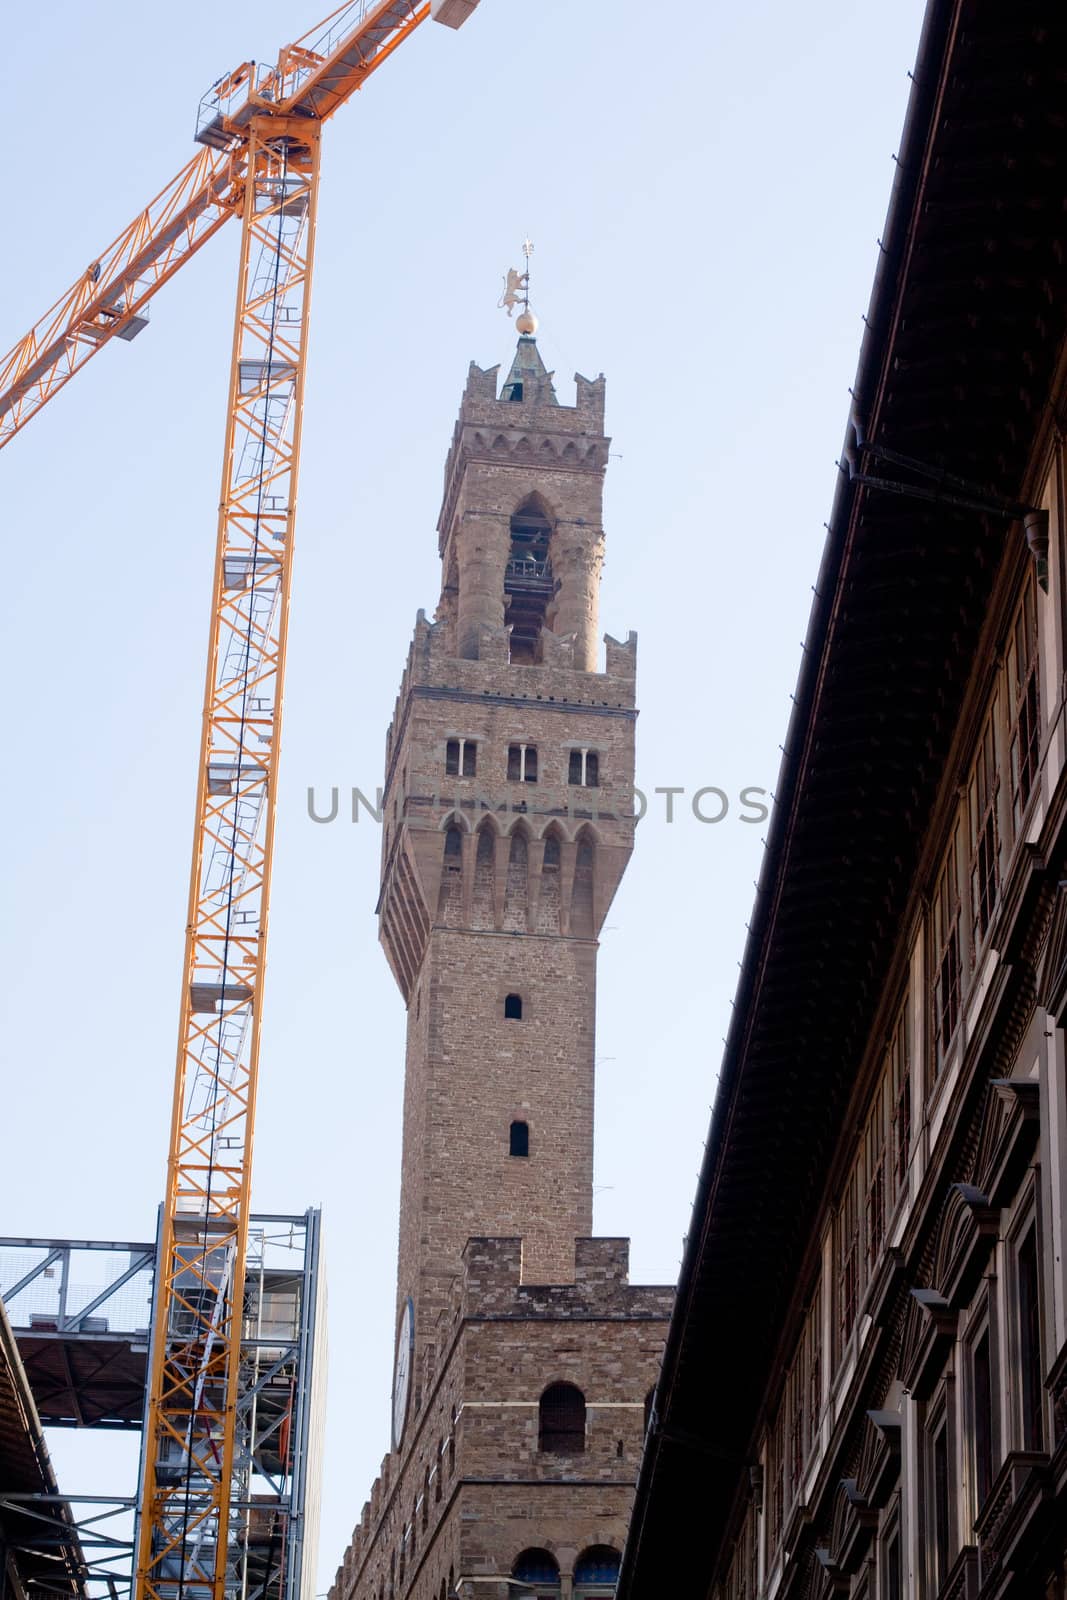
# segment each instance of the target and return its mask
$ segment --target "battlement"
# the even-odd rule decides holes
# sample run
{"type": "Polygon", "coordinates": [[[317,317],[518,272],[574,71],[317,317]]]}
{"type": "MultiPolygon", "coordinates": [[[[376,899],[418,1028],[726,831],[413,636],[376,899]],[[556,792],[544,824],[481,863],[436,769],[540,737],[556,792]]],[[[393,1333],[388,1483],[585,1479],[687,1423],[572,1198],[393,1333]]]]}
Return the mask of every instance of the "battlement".
{"type": "Polygon", "coordinates": [[[575,1240],[573,1282],[553,1285],[523,1283],[523,1240],[518,1237],[469,1239],[463,1254],[463,1279],[457,1287],[455,1311],[460,1321],[467,1319],[543,1317],[547,1320],[596,1317],[631,1319],[644,1316],[669,1317],[675,1291],[670,1286],[632,1286],[629,1282],[629,1240],[625,1238],[586,1237],[575,1240]]]}
{"type": "Polygon", "coordinates": [[[571,707],[633,715],[636,699],[637,633],[631,630],[623,642],[605,634],[605,671],[588,673],[574,664],[573,642],[546,633],[544,662],[536,665],[509,662],[509,628],[482,630],[483,647],[477,660],[464,659],[456,654],[454,629],[448,618],[431,622],[420,608],[386,739],[386,792],[392,780],[395,759],[412,695],[419,690],[462,696],[475,696],[481,701],[519,701],[563,710],[571,707]]]}

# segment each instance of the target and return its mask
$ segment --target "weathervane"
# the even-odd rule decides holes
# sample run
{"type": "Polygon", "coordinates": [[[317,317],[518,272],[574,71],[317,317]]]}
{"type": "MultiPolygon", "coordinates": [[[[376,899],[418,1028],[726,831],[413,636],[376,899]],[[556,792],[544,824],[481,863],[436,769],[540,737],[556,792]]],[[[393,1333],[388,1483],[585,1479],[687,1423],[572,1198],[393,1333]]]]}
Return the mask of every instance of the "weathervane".
{"type": "Polygon", "coordinates": [[[521,304],[522,310],[516,322],[520,334],[533,336],[538,325],[536,316],[530,311],[529,298],[530,258],[534,249],[532,241],[527,237],[523,240],[522,249],[526,264],[525,273],[513,268],[508,269],[504,279],[505,286],[498,304],[498,308],[504,308],[511,318],[514,307],[521,304]]]}

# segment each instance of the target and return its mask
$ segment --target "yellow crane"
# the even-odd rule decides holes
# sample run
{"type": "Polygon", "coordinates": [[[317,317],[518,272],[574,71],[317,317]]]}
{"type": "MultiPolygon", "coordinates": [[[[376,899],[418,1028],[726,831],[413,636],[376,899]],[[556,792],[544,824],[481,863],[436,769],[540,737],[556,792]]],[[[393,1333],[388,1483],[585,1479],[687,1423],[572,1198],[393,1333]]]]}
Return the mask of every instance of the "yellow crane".
{"type": "Polygon", "coordinates": [[[0,362],[0,448],[106,343],[141,332],[152,296],[230,218],[240,219],[242,232],[228,398],[168,1167],[155,1293],[137,1547],[137,1600],[222,1600],[237,1579],[230,1531],[246,1247],[278,762],[322,125],[428,16],[454,29],[466,21],[480,0],[352,0],[281,51],[274,66],[245,62],[215,85],[200,105],[197,154],[0,362]]]}

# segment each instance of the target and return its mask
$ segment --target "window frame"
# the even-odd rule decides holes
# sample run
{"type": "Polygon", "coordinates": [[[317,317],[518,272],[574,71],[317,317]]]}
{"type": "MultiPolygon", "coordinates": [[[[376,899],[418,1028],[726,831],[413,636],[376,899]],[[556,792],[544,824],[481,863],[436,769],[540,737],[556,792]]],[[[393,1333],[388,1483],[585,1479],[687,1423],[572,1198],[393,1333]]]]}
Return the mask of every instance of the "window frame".
{"type": "Polygon", "coordinates": [[[967,827],[969,915],[969,974],[973,973],[984,950],[1000,899],[1001,881],[1001,849],[998,817],[1001,774],[997,735],[999,708],[999,685],[993,687],[989,706],[978,739],[966,788],[965,804],[967,827]]]}
{"type": "Polygon", "coordinates": [[[1048,1438],[1047,1395],[1044,1387],[1047,1343],[1045,1324],[1046,1294],[1043,1266],[1043,1233],[1036,1175],[1028,1186],[1007,1232],[1007,1313],[1009,1370],[1012,1375],[1010,1400],[1011,1430],[1015,1448],[1024,1451],[1045,1451],[1048,1438]],[[1036,1443],[1028,1428],[1027,1409],[1027,1379],[1022,1318],[1020,1254],[1031,1236],[1034,1244],[1036,1304],[1037,1366],[1032,1399],[1040,1423],[1036,1443]]]}
{"type": "Polygon", "coordinates": [[[1039,787],[1042,735],[1040,670],[1040,636],[1036,590],[1033,572],[1028,570],[1009,625],[1004,657],[1006,738],[1005,761],[1008,794],[1005,819],[1013,845],[1021,835],[1030,804],[1039,787]]]}
{"type": "Polygon", "coordinates": [[[520,742],[509,743],[507,749],[506,782],[532,783],[538,783],[538,748],[536,744],[520,742]]]}
{"type": "Polygon", "coordinates": [[[937,1596],[949,1573],[958,1554],[959,1541],[956,1463],[955,1459],[956,1421],[953,1376],[946,1376],[932,1401],[926,1406],[922,1426],[922,1457],[923,1467],[922,1506],[926,1536],[923,1540],[925,1563],[925,1591],[930,1600],[937,1596]],[[944,1459],[944,1477],[939,1476],[939,1441],[943,1441],[944,1459]],[[940,1525],[942,1508],[944,1512],[943,1544],[940,1525]]]}
{"type": "Polygon", "coordinates": [[[879,1532],[879,1543],[877,1559],[878,1582],[877,1589],[879,1600],[905,1600],[905,1553],[901,1497],[898,1491],[884,1517],[879,1532]],[[895,1586],[891,1586],[891,1555],[895,1545],[897,1570],[895,1586]]]}
{"type": "Polygon", "coordinates": [[[833,1228],[833,1304],[835,1362],[840,1365],[859,1320],[859,1311],[864,1289],[863,1266],[863,1143],[850,1169],[834,1211],[833,1228]]]}
{"type": "Polygon", "coordinates": [[[477,759],[478,741],[466,736],[453,736],[446,739],[445,760],[445,775],[449,777],[470,778],[477,776],[477,759]],[[453,747],[455,747],[455,757],[453,761],[453,747]]]}
{"type": "Polygon", "coordinates": [[[934,1082],[940,1078],[955,1041],[963,1009],[964,977],[962,954],[964,940],[962,896],[960,890],[960,853],[961,823],[960,810],[957,806],[940,862],[930,906],[930,1015],[933,1028],[933,1046],[931,1060],[934,1082]],[[951,968],[947,978],[944,970],[951,955],[951,968]]]}
{"type": "MultiPolygon", "coordinates": [[[[538,1403],[538,1454],[575,1456],[585,1454],[588,1448],[588,1405],[583,1389],[567,1379],[558,1379],[547,1385],[540,1395],[538,1403]],[[561,1445],[559,1441],[569,1439],[575,1442],[579,1436],[578,1427],[546,1426],[546,1399],[552,1392],[566,1390],[579,1397],[581,1408],[581,1444],[573,1446],[561,1445]],[[547,1443],[548,1438],[555,1442],[547,1443]]],[[[558,1408],[558,1414],[562,1412],[562,1408],[558,1408]]]]}
{"type": "Polygon", "coordinates": [[[572,787],[595,788],[600,787],[599,761],[600,752],[596,747],[572,746],[568,748],[568,785],[572,787]],[[578,767],[577,777],[574,771],[576,762],[578,767]]]}
{"type": "Polygon", "coordinates": [[[977,1520],[987,1500],[998,1472],[1001,1455],[1000,1450],[998,1356],[990,1296],[983,1301],[973,1328],[969,1329],[966,1342],[966,1389],[968,1463],[971,1479],[971,1519],[977,1520]],[[986,1354],[986,1395],[979,1394],[978,1350],[984,1345],[986,1354]],[[985,1410],[987,1425],[986,1450],[982,1450],[979,1425],[985,1410]]]}

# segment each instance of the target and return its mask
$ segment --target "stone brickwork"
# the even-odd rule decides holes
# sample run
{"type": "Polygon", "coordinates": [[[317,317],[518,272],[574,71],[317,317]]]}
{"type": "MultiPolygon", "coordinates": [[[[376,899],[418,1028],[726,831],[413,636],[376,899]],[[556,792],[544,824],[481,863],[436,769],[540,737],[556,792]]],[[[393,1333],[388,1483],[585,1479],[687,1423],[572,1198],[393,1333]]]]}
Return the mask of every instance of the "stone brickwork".
{"type": "Polygon", "coordinates": [[[438,1600],[473,1579],[469,1593],[504,1600],[509,1585],[488,1581],[508,1573],[524,1549],[546,1548],[559,1563],[564,1600],[578,1555],[593,1546],[622,1547],[642,1444],[649,1396],[655,1385],[673,1290],[627,1284],[627,1240],[577,1239],[569,1285],[537,1286],[522,1283],[522,1241],[517,1238],[471,1238],[464,1253],[463,1272],[436,1330],[441,1360],[419,1383],[402,1452],[387,1456],[331,1591],[330,1600],[378,1600],[396,1593],[438,1600]],[[581,1454],[557,1455],[538,1448],[539,1399],[549,1382],[573,1382],[587,1398],[586,1448],[581,1454]]]}
{"type": "Polygon", "coordinates": [[[442,593],[433,623],[420,611],[387,741],[380,918],[382,944],[408,1009],[397,1299],[398,1328],[413,1316],[412,1374],[394,1441],[338,1576],[332,1600],[438,1600],[536,1592],[507,1585],[523,1550],[545,1551],[560,1575],[544,1592],[582,1599],[611,1590],[586,1584],[589,1551],[621,1549],[672,1293],[628,1285],[626,1241],[591,1239],[596,940],[633,847],[636,636],[605,640],[604,671],[597,670],[598,589],[603,556],[604,382],[579,379],[575,406],[560,406],[533,339],[524,336],[498,399],[496,371],[471,368],[446,469],[441,521],[442,593]],[[572,1452],[556,1448],[541,1427],[543,1397],[552,1384],[571,1384],[585,1399],[584,1423],[572,1452]]]}

